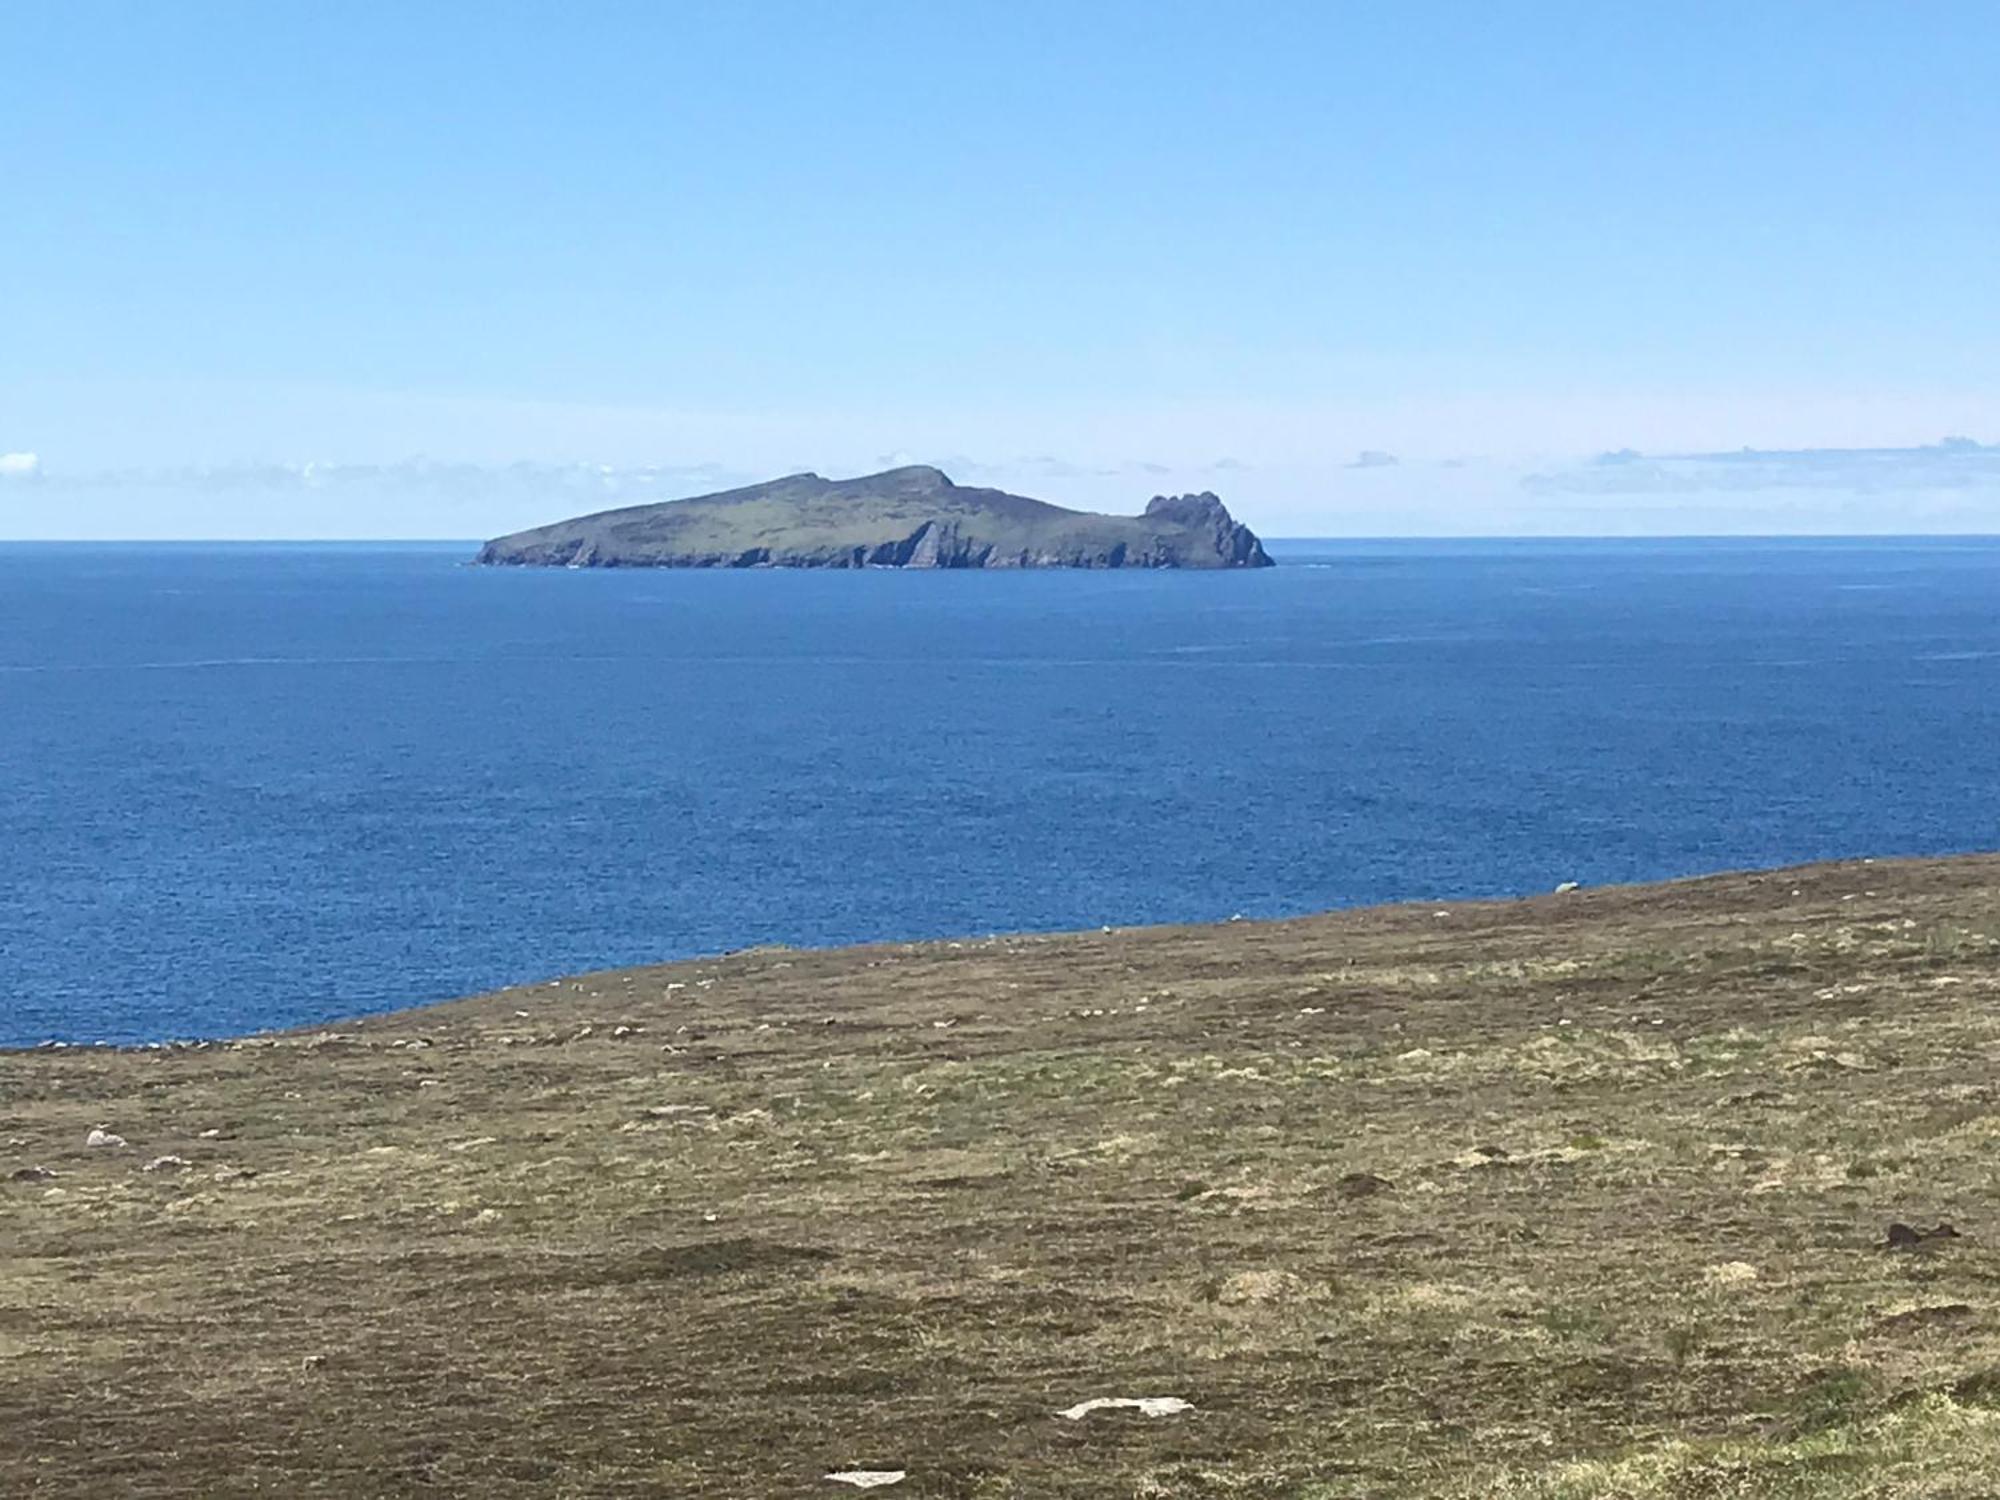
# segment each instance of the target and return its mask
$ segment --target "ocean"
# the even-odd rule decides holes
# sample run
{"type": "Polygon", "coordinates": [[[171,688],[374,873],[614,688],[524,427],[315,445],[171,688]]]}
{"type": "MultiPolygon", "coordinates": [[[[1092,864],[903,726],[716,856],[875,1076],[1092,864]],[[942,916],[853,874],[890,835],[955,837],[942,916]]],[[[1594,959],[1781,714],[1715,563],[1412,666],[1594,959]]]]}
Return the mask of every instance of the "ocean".
{"type": "Polygon", "coordinates": [[[1240,573],[575,572],[468,568],[472,545],[0,545],[0,1045],[208,1036],[322,1021],[573,971],[771,943],[806,945],[1282,914],[1390,900],[1498,896],[1843,856],[1936,853],[2000,847],[2000,538],[1845,541],[1292,542],[1274,545],[1280,568],[1240,573]]]}

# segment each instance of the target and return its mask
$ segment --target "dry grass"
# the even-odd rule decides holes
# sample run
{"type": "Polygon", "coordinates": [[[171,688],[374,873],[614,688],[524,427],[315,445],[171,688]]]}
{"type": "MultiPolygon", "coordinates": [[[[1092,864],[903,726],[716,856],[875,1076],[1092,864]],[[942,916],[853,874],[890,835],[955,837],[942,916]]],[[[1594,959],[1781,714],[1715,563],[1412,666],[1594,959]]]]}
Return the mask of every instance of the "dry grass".
{"type": "Polygon", "coordinates": [[[113,1495],[785,1496],[841,1494],[828,1469],[908,1468],[907,1496],[1582,1497],[1988,1495],[1999,1467],[2000,858],[1830,867],[1492,905],[1394,908],[1290,922],[735,957],[571,980],[311,1033],[156,1052],[43,1051],[0,1059],[0,1494],[113,1495]],[[1097,1395],[1186,1397],[1187,1415],[1053,1414],[1097,1395]],[[1944,1220],[1964,1235],[1890,1253],[1886,1225],[1944,1220]],[[128,1137],[126,1150],[85,1150],[94,1124],[128,1137]]]}

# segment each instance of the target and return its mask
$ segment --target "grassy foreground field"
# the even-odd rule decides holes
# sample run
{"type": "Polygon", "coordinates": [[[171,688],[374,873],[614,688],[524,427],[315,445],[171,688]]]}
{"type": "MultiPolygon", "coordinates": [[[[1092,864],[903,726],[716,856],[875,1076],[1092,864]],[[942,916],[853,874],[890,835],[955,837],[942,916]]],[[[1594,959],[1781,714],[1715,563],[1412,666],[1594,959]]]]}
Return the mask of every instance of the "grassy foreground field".
{"type": "Polygon", "coordinates": [[[80,1049],[0,1056],[0,1495],[775,1496],[848,1494],[829,1470],[907,1470],[889,1497],[1990,1496],[2000,1479],[2000,858],[1822,867],[1495,904],[1397,907],[1285,922],[736,956],[562,981],[313,1032],[149,1053],[80,1049]],[[1184,1398],[1187,1412],[1056,1414],[1096,1396],[1184,1398]],[[1960,1232],[1889,1249],[1889,1225],[1960,1232]],[[130,1144],[86,1149],[94,1125],[130,1144]]]}

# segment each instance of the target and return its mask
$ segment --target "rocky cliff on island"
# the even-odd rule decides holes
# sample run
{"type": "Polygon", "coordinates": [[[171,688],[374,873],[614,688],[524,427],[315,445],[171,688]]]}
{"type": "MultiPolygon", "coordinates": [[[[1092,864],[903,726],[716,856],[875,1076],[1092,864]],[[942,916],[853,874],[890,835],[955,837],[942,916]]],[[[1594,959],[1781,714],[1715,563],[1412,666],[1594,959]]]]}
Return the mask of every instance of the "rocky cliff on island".
{"type": "Polygon", "coordinates": [[[1155,497],[1138,517],[1079,512],[999,490],[956,485],[936,467],[912,466],[854,479],[832,481],[810,472],[721,493],[603,512],[525,531],[488,542],[477,557],[480,564],[582,567],[1230,568],[1271,566],[1262,544],[1212,493],[1155,497]]]}

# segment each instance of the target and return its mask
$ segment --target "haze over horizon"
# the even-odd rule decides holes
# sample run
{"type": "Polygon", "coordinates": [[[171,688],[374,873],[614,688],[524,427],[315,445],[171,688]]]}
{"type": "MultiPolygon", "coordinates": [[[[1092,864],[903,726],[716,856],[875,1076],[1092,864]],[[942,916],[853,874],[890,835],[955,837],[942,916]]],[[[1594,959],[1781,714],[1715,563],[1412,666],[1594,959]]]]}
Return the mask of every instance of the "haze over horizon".
{"type": "Polygon", "coordinates": [[[2000,214],[1984,181],[2000,151],[2000,104],[1984,75],[2000,44],[2000,11],[1979,4],[1683,6],[1639,16],[1582,6],[1413,5],[1383,16],[1286,3],[1253,7],[788,5],[710,12],[607,3],[564,14],[527,8],[80,4],[0,14],[0,157],[11,228],[0,236],[0,538],[482,537],[604,506],[697,493],[804,469],[849,475],[908,461],[1077,507],[1135,512],[1152,493],[1210,488],[1266,536],[2000,532],[2000,299],[1989,270],[2000,214]]]}

